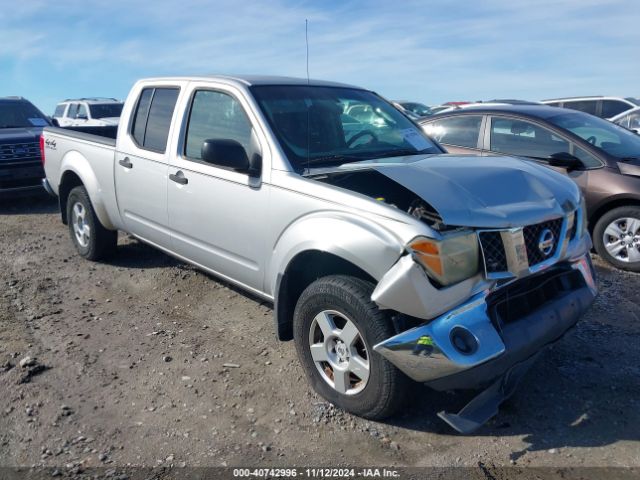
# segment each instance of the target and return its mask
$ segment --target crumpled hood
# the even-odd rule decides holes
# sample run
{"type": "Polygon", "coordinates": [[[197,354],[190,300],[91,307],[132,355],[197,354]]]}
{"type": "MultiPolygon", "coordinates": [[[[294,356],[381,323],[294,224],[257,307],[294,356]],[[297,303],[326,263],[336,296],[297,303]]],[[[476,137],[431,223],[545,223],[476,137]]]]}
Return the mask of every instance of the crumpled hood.
{"type": "Polygon", "coordinates": [[[580,205],[580,193],[576,184],[567,177],[551,169],[528,160],[502,156],[444,155],[401,157],[362,162],[340,166],[339,171],[364,168],[375,170],[410,190],[434,208],[447,225],[486,228],[507,228],[537,223],[562,216],[580,205]]]}

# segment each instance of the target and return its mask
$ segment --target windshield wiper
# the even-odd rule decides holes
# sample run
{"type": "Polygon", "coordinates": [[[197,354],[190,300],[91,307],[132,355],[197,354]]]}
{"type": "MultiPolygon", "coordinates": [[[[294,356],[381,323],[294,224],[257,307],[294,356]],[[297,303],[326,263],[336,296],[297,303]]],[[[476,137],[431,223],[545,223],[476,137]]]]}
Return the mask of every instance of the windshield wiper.
{"type": "Polygon", "coordinates": [[[439,153],[441,152],[433,152],[431,147],[427,148],[429,149],[424,149],[419,151],[415,150],[407,149],[390,151],[384,152],[380,152],[369,158],[375,159],[405,156],[423,155],[428,154],[439,153]]]}
{"type": "Polygon", "coordinates": [[[26,127],[19,125],[12,125],[8,124],[10,125],[1,125],[0,128],[26,128],[26,127]]]}
{"type": "Polygon", "coordinates": [[[344,155],[328,155],[330,156],[316,157],[302,163],[305,165],[307,164],[316,166],[319,165],[338,165],[346,163],[355,162],[365,160],[371,158],[368,156],[344,155]]]}
{"type": "Polygon", "coordinates": [[[307,162],[303,162],[303,165],[312,165],[316,166],[320,165],[324,166],[337,165],[348,163],[394,157],[420,155],[431,153],[431,148],[419,151],[407,149],[397,150],[382,152],[362,152],[358,154],[340,155],[339,154],[313,158],[307,162]]]}
{"type": "Polygon", "coordinates": [[[626,162],[632,161],[636,161],[640,160],[640,157],[623,157],[619,160],[626,162]]]}

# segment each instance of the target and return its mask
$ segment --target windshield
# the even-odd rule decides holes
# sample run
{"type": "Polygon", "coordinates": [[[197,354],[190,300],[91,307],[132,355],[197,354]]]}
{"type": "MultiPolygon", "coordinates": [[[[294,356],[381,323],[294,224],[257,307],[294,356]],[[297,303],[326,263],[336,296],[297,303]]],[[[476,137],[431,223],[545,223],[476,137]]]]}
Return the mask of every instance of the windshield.
{"type": "Polygon", "coordinates": [[[113,117],[120,117],[123,106],[123,104],[117,103],[110,104],[94,104],[88,105],[91,113],[91,118],[96,119],[106,118],[113,117]]]}
{"type": "Polygon", "coordinates": [[[2,101],[0,104],[0,128],[19,128],[42,127],[49,125],[48,121],[42,113],[30,103],[26,101],[2,101]]]}
{"type": "Polygon", "coordinates": [[[255,86],[251,89],[294,169],[299,171],[311,166],[346,163],[379,158],[430,153],[442,153],[441,149],[413,123],[395,108],[374,93],[358,89],[314,86],[289,86],[255,86]]]}
{"type": "Polygon", "coordinates": [[[609,154],[618,158],[640,158],[640,136],[628,130],[606,120],[591,115],[575,112],[577,113],[569,113],[553,116],[547,119],[550,123],[567,130],[580,137],[609,154]]]}

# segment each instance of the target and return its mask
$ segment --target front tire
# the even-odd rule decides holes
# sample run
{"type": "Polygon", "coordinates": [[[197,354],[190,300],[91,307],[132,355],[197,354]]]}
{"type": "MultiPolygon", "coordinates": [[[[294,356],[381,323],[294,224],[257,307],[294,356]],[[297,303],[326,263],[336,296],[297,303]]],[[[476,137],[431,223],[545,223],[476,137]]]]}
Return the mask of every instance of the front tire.
{"type": "Polygon", "coordinates": [[[69,194],[67,201],[67,219],[71,238],[79,254],[86,259],[94,261],[105,258],[114,252],[117,244],[117,231],[112,231],[105,228],[100,222],[96,215],[87,192],[83,186],[79,186],[72,189],[69,194]]]}
{"type": "Polygon", "coordinates": [[[593,232],[593,241],[596,252],[609,263],[618,268],[635,272],[640,272],[640,207],[634,206],[614,208],[602,216],[597,222],[593,232]]]}
{"type": "Polygon", "coordinates": [[[354,277],[336,275],[320,278],[307,287],[301,295],[295,308],[293,325],[295,342],[298,355],[310,383],[316,392],[333,404],[359,416],[372,419],[382,419],[392,415],[404,404],[409,379],[393,365],[373,350],[373,346],[396,333],[389,317],[370,300],[373,287],[370,283],[354,277]]]}

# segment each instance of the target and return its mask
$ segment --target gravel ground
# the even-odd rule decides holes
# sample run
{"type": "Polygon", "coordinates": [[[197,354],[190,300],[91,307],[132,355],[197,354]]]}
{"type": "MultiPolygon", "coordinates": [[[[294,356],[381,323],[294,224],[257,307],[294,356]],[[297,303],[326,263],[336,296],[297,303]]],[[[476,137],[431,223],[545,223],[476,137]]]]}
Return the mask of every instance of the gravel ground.
{"type": "Polygon", "coordinates": [[[463,406],[468,395],[457,393],[438,394],[416,384],[413,403],[402,415],[383,423],[367,421],[337,410],[310,391],[297,360],[293,344],[275,340],[271,306],[128,237],[120,236],[118,254],[107,263],[90,263],[77,256],[52,201],[44,199],[4,200],[0,208],[0,399],[0,466],[44,466],[61,469],[138,466],[252,466],[335,465],[473,467],[483,470],[506,466],[528,467],[615,466],[640,467],[640,276],[613,270],[595,258],[602,293],[590,311],[571,333],[547,352],[524,379],[517,394],[501,409],[500,414],[473,436],[458,436],[436,417],[436,411],[463,406]]]}

